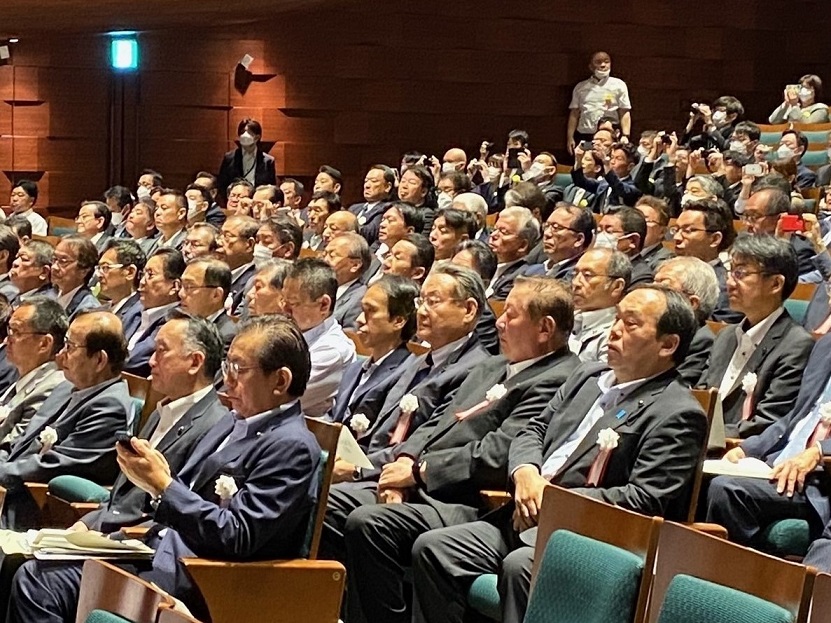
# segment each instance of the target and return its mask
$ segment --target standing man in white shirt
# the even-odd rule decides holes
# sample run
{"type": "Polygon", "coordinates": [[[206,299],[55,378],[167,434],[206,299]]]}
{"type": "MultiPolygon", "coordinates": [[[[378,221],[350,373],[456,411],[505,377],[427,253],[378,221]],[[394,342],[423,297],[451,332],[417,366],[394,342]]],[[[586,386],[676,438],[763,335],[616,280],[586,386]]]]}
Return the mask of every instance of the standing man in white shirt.
{"type": "Polygon", "coordinates": [[[25,217],[30,223],[32,227],[32,234],[44,236],[47,235],[48,227],[45,219],[40,215],[35,212],[33,208],[38,198],[38,187],[35,182],[27,180],[19,180],[12,189],[10,200],[10,205],[15,215],[19,215],[25,217]]]}
{"type": "Polygon", "coordinates": [[[338,285],[334,270],[322,260],[314,258],[305,258],[297,261],[285,279],[283,288],[284,304],[284,313],[292,317],[302,332],[308,346],[311,360],[311,374],[301,401],[303,412],[310,417],[321,417],[331,409],[344,371],[356,358],[354,343],[345,335],[333,315],[338,285]]]}
{"type": "Polygon", "coordinates": [[[622,131],[621,142],[628,142],[631,126],[631,105],[626,83],[618,78],[611,77],[611,59],[608,53],[600,51],[592,55],[589,65],[592,75],[587,79],[577,84],[573,91],[568,121],[567,138],[566,142],[569,153],[573,154],[576,143],[583,140],[591,140],[597,128],[597,123],[604,115],[617,114],[622,131]]]}

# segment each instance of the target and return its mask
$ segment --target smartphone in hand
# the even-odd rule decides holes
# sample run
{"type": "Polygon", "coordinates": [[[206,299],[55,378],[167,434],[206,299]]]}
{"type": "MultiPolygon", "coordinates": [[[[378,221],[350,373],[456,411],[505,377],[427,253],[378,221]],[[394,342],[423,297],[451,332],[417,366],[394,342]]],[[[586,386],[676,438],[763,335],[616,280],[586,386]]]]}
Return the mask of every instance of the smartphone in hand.
{"type": "Polygon", "coordinates": [[[124,450],[134,455],[138,455],[131,443],[131,438],[134,436],[130,433],[125,431],[116,433],[116,441],[119,446],[124,450]]]}

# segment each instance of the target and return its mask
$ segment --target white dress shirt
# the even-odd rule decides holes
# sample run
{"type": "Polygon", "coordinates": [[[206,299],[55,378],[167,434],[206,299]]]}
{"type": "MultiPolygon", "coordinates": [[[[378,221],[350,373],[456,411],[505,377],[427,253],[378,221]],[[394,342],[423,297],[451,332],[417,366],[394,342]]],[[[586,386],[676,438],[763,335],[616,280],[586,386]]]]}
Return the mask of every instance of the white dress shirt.
{"type": "Polygon", "coordinates": [[[354,284],[357,280],[357,278],[338,286],[336,293],[336,300],[339,301],[352,284],[354,284]]]}
{"type": "Polygon", "coordinates": [[[48,225],[45,219],[32,209],[30,209],[23,212],[19,213],[20,216],[24,216],[30,223],[32,227],[32,235],[46,236],[48,232],[48,225]]]}
{"type": "Polygon", "coordinates": [[[311,372],[309,381],[301,402],[305,415],[312,417],[321,417],[331,409],[344,371],[356,358],[355,346],[351,339],[346,336],[336,319],[330,316],[319,325],[302,333],[308,345],[311,362],[311,372]]]}
{"type": "Polygon", "coordinates": [[[111,303],[111,310],[110,308],[111,313],[116,314],[123,308],[126,303],[132,296],[135,292],[131,292],[131,293],[121,299],[115,303],[111,303]]]}
{"type": "Polygon", "coordinates": [[[615,114],[620,118],[620,112],[631,109],[627,85],[624,81],[612,76],[599,80],[593,76],[581,82],[574,87],[569,108],[579,110],[580,114],[577,127],[577,132],[591,135],[595,133],[598,121],[606,114],[615,114]]]}
{"type": "Polygon", "coordinates": [[[739,380],[739,376],[750,358],[775,322],[783,312],[783,308],[779,307],[770,315],[746,331],[744,329],[745,321],[737,325],[735,329],[737,337],[737,347],[724,374],[719,389],[719,398],[723,400],[726,396],[730,394],[739,380]]]}
{"type": "Polygon", "coordinates": [[[160,417],[159,422],[148,441],[152,448],[156,448],[159,443],[166,436],[168,432],[174,428],[186,413],[190,409],[211,391],[213,386],[209,385],[193,393],[175,400],[166,402],[161,400],[156,406],[160,417]]]}
{"type": "Polygon", "coordinates": [[[140,324],[137,330],[130,339],[128,343],[128,350],[130,353],[140,339],[145,333],[158,319],[163,317],[172,309],[179,304],[175,302],[170,304],[154,307],[156,308],[146,309],[141,312],[141,317],[140,324]]]}

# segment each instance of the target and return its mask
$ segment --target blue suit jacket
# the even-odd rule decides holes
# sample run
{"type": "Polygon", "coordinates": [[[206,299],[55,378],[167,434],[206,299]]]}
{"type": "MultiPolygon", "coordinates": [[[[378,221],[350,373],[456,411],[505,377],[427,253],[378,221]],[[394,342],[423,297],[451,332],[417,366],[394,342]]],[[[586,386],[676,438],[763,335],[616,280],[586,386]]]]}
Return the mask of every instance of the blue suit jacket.
{"type": "Polygon", "coordinates": [[[86,286],[82,286],[74,295],[66,307],[65,311],[71,322],[75,314],[78,312],[101,308],[102,306],[98,299],[94,296],[91,290],[86,286]]]}
{"type": "Polygon", "coordinates": [[[347,367],[343,374],[334,404],[329,413],[329,418],[333,421],[348,424],[348,420],[356,413],[364,413],[368,417],[378,413],[390,388],[398,380],[401,370],[416,358],[410,353],[406,345],[402,344],[393,351],[389,355],[372,373],[364,385],[359,388],[357,386],[363,371],[363,361],[355,361],[347,367]]]}
{"type": "Polygon", "coordinates": [[[121,320],[125,339],[129,341],[140,325],[142,308],[139,292],[134,292],[128,299],[115,315],[121,320]]]}
{"type": "Polygon", "coordinates": [[[150,371],[149,360],[155,350],[155,338],[162,325],[167,321],[167,314],[154,322],[150,326],[141,336],[130,353],[128,358],[123,367],[124,371],[138,376],[147,377],[150,375],[150,371]]]}
{"type": "Polygon", "coordinates": [[[307,428],[298,402],[281,412],[275,411],[249,428],[245,437],[216,450],[234,427],[234,417],[226,416],[195,446],[189,459],[162,496],[155,514],[155,522],[169,529],[155,546],[156,552],[153,560],[154,578],[162,587],[183,600],[200,619],[208,620],[201,598],[192,586],[178,558],[192,556],[243,561],[293,558],[302,553],[309,518],[317,500],[320,447],[307,428]],[[233,478],[238,490],[224,508],[214,490],[217,479],[223,475],[233,478]]]}
{"type": "Polygon", "coordinates": [[[252,263],[249,267],[233,280],[231,286],[229,294],[232,300],[231,315],[236,315],[241,304],[247,292],[247,287],[249,280],[253,277],[256,272],[256,266],[252,263]]]}
{"type": "MultiPolygon", "coordinates": [[[[805,367],[797,397],[789,413],[772,424],[761,433],[743,440],[741,446],[746,455],[764,460],[771,465],[787,444],[789,436],[797,424],[809,414],[814,404],[822,394],[831,373],[831,335],[827,335],[816,342],[805,367]]],[[[831,510],[827,490],[824,486],[819,487],[821,479],[809,477],[806,481],[805,493],[811,505],[816,511],[824,525],[831,521],[831,510]]],[[[831,456],[831,438],[821,442],[824,457],[831,456]]]]}
{"type": "MultiPolygon", "coordinates": [[[[381,201],[367,212],[364,216],[363,223],[359,222],[360,228],[360,233],[367,241],[370,245],[377,241],[381,218],[390,204],[390,201],[381,201]]],[[[367,205],[366,202],[362,202],[349,206],[348,211],[358,216],[363,208],[367,205]]]]}

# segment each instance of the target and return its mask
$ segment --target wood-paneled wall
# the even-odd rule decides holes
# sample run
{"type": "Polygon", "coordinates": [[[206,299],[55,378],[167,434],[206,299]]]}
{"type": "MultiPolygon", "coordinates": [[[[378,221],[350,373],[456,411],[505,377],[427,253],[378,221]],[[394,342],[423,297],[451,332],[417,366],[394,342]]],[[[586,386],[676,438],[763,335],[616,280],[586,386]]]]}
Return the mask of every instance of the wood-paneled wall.
{"type": "Polygon", "coordinates": [[[148,166],[162,171],[168,184],[182,187],[198,169],[217,170],[223,152],[232,147],[238,121],[248,115],[261,120],[281,175],[312,176],[322,162],[341,168],[346,177],[345,202],[359,199],[363,171],[377,160],[394,164],[402,152],[412,148],[440,155],[448,146],[459,145],[472,152],[484,138],[501,144],[509,129],[522,126],[531,133],[532,148],[561,152],[571,86],[585,77],[588,52],[604,48],[612,54],[615,73],[630,84],[635,132],[649,128],[681,128],[690,103],[730,93],[742,99],[751,118],[761,122],[780,101],[782,86],[809,72],[831,80],[831,41],[825,35],[828,10],[821,0],[777,4],[781,13],[762,0],[684,4],[660,0],[573,2],[529,0],[521,5],[497,2],[451,3],[426,0],[420,2],[362,3],[286,14],[250,25],[191,30],[184,26],[140,34],[141,68],[136,76],[117,76],[108,69],[108,38],[94,35],[45,35],[23,39],[14,46],[11,63],[0,67],[0,172],[0,203],[7,203],[10,175],[28,171],[41,176],[42,204],[55,213],[71,212],[81,199],[98,196],[110,183],[134,184],[137,171],[148,166]],[[234,86],[235,63],[246,53],[253,55],[253,81],[243,95],[234,86]]]}

